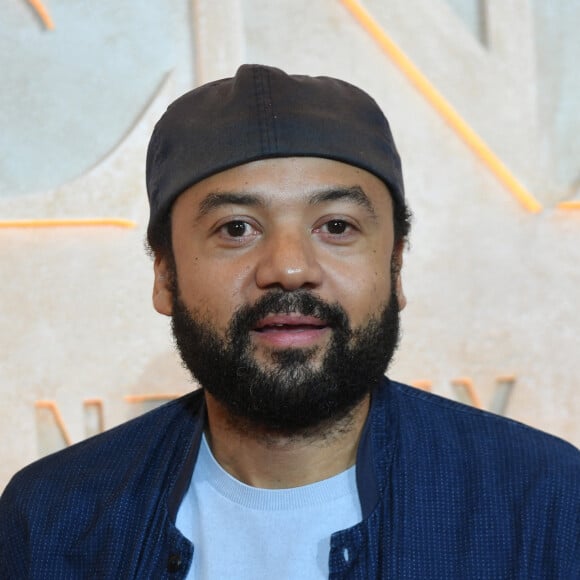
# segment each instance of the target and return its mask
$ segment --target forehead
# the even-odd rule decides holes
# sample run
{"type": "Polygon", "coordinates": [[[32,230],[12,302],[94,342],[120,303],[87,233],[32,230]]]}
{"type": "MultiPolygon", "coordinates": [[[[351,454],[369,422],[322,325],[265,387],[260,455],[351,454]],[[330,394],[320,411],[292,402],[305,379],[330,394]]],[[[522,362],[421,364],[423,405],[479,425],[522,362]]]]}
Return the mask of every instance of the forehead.
{"type": "Polygon", "coordinates": [[[391,195],[385,183],[373,174],[363,169],[338,161],[315,157],[283,157],[258,160],[243,164],[213,175],[193,185],[179,196],[174,205],[174,211],[184,205],[199,205],[208,196],[222,192],[242,193],[247,192],[261,197],[266,205],[271,207],[282,206],[292,203],[309,203],[313,197],[325,191],[353,188],[359,188],[368,198],[371,204],[379,209],[392,207],[391,195]]]}

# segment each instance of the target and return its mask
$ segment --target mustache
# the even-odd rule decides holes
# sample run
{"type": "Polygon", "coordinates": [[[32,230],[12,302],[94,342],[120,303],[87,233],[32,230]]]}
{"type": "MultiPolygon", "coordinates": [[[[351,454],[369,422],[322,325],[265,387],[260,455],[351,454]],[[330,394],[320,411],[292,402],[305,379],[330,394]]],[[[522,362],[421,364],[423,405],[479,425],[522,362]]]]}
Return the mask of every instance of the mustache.
{"type": "Polygon", "coordinates": [[[239,337],[253,329],[261,319],[270,314],[287,314],[294,313],[306,316],[313,316],[323,321],[329,326],[346,334],[351,333],[348,317],[343,308],[338,303],[330,304],[308,290],[301,289],[293,292],[288,292],[281,290],[274,290],[264,295],[253,304],[239,307],[233,316],[230,331],[230,336],[239,337]]]}

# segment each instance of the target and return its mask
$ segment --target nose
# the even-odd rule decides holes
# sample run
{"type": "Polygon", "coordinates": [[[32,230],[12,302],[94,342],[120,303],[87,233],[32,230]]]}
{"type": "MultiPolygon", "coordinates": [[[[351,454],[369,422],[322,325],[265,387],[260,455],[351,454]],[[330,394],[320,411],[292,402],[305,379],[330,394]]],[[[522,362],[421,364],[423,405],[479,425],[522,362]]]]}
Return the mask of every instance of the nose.
{"type": "Polygon", "coordinates": [[[287,229],[267,236],[263,243],[262,250],[256,269],[256,282],[259,288],[265,289],[278,288],[289,291],[305,288],[312,289],[318,287],[322,281],[322,269],[319,263],[314,242],[307,232],[301,232],[287,229]]]}

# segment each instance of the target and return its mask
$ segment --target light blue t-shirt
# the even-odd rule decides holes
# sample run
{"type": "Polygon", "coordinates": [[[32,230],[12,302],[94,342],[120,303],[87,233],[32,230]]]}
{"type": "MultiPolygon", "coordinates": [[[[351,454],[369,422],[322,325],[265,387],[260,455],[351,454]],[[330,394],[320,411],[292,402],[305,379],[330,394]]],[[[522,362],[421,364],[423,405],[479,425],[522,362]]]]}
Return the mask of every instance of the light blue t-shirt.
{"type": "Polygon", "coordinates": [[[229,475],[214,459],[204,435],[190,486],[179,508],[176,523],[177,527],[194,545],[193,562],[186,580],[211,580],[218,579],[239,580],[304,580],[328,578],[328,562],[331,536],[334,532],[356,525],[362,518],[356,483],[355,467],[351,468],[333,477],[307,486],[278,490],[255,488],[244,484],[229,475]]]}

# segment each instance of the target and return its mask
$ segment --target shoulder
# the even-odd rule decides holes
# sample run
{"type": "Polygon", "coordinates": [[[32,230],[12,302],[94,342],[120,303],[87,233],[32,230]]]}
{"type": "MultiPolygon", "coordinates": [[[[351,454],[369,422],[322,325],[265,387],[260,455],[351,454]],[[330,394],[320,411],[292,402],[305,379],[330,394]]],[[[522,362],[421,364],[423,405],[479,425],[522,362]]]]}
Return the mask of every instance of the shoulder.
{"type": "MultiPolygon", "coordinates": [[[[428,544],[440,542],[462,546],[472,541],[471,550],[481,555],[480,563],[494,554],[493,564],[499,571],[495,577],[503,576],[505,562],[516,562],[525,577],[571,578],[578,569],[578,519],[580,512],[580,452],[572,445],[558,438],[507,418],[473,408],[399,383],[385,381],[377,392],[377,407],[385,420],[374,419],[374,430],[394,431],[389,475],[382,478],[385,487],[390,484],[392,497],[396,497],[406,515],[406,541],[428,544]],[[434,537],[428,531],[445,526],[446,535],[434,537]]],[[[375,452],[381,456],[380,447],[375,444],[375,452]]]]}
{"type": "Polygon", "coordinates": [[[0,577],[80,577],[90,569],[94,573],[105,564],[125,576],[124,570],[131,570],[135,561],[126,555],[138,553],[145,541],[145,534],[154,519],[159,532],[160,522],[167,520],[169,495],[187,469],[188,461],[194,456],[196,440],[202,429],[203,395],[201,390],[171,402],[120,426],[33,463],[15,475],[0,498],[0,577]]]}
{"type": "Polygon", "coordinates": [[[578,498],[580,487],[580,451],[564,440],[505,417],[471,407],[403,384],[389,381],[384,383],[381,389],[384,402],[396,411],[400,449],[419,457],[435,457],[444,465],[460,464],[476,473],[490,473],[493,468],[498,477],[513,478],[521,480],[537,477],[550,484],[566,485],[578,498]]]}
{"type": "Polygon", "coordinates": [[[126,488],[131,481],[163,478],[172,467],[180,462],[199,423],[198,412],[202,405],[203,394],[196,391],[105,432],[34,462],[17,473],[11,480],[0,499],[0,518],[5,520],[11,514],[17,514],[53,511],[55,516],[58,512],[82,505],[89,510],[116,492],[117,488],[126,488]]]}
{"type": "Polygon", "coordinates": [[[578,450],[571,444],[557,437],[512,419],[467,405],[397,382],[391,382],[392,387],[396,392],[405,412],[413,412],[422,411],[422,415],[430,417],[437,426],[441,427],[440,419],[444,418],[449,421],[447,427],[456,429],[467,424],[472,427],[471,431],[478,436],[486,433],[492,435],[496,433],[504,435],[508,433],[524,441],[530,441],[536,444],[540,443],[552,449],[558,449],[574,457],[578,457],[578,450]]]}

